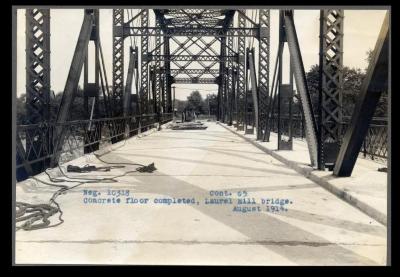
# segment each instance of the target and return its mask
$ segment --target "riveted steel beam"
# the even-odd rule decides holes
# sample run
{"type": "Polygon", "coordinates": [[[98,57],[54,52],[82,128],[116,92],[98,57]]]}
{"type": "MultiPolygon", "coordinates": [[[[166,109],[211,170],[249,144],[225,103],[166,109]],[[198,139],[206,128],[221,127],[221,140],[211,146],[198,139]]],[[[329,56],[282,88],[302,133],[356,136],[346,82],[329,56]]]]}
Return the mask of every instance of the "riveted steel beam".
{"type": "MultiPolygon", "coordinates": [[[[234,89],[233,68],[234,64],[232,60],[233,59],[228,59],[227,64],[227,117],[228,115],[227,123],[230,127],[233,123],[233,119],[234,97],[234,89]]],[[[233,46],[233,39],[235,39],[231,36],[227,36],[227,53],[230,57],[234,55],[233,46]]],[[[229,27],[233,27],[233,21],[231,21],[229,27]]]]}
{"type": "Polygon", "coordinates": [[[198,61],[203,61],[218,62],[222,59],[226,60],[230,59],[235,60],[239,59],[237,55],[231,56],[220,56],[200,55],[151,55],[147,55],[149,56],[141,57],[145,59],[143,60],[152,61],[160,60],[169,61],[191,61],[189,62],[198,61]]]}
{"type": "Polygon", "coordinates": [[[173,81],[173,83],[178,84],[217,84],[219,83],[218,78],[174,78],[173,81]]]}
{"type": "MultiPolygon", "coordinates": [[[[26,12],[26,107],[28,119],[31,124],[48,122],[51,120],[50,107],[50,9],[27,9],[26,12]]],[[[26,149],[33,149],[32,153],[40,153],[39,156],[44,157],[51,153],[53,148],[53,139],[51,130],[46,130],[46,132],[39,135],[36,141],[26,140],[26,149]]],[[[37,164],[33,165],[29,174],[40,172],[42,165],[45,169],[48,165],[50,161],[46,160],[41,165],[37,164]]],[[[34,137],[33,133],[28,131],[27,137],[34,137]]],[[[29,159],[32,157],[26,157],[29,159]]]]}
{"type": "Polygon", "coordinates": [[[270,58],[270,10],[264,9],[259,9],[259,41],[258,64],[258,99],[259,103],[258,108],[258,118],[257,139],[260,140],[265,138],[264,133],[266,132],[268,103],[271,99],[268,99],[269,93],[269,76],[270,72],[269,68],[270,58]]]}
{"type": "MultiPolygon", "coordinates": [[[[245,44],[246,40],[245,36],[238,36],[238,74],[237,79],[238,83],[237,94],[237,111],[236,126],[237,130],[244,130],[245,118],[245,99],[246,95],[245,80],[245,66],[246,68],[245,59],[245,44]]],[[[238,21],[239,29],[245,27],[246,20],[242,13],[238,13],[238,21]]]]}
{"type": "Polygon", "coordinates": [[[310,95],[308,89],[306,77],[298,40],[295,27],[292,10],[282,10],[285,29],[285,33],[289,48],[290,56],[292,62],[293,72],[298,93],[300,97],[305,121],[306,137],[311,162],[311,166],[316,167],[318,158],[317,147],[318,149],[316,122],[314,114],[310,95]]]}
{"type": "Polygon", "coordinates": [[[318,146],[318,169],[323,170],[327,167],[332,170],[340,148],[342,133],[342,108],[343,74],[343,28],[344,14],[343,10],[330,9],[330,10],[320,10],[320,43],[319,100],[319,128],[318,137],[319,141],[318,146]]]}
{"type": "MultiPolygon", "coordinates": [[[[238,28],[228,28],[225,30],[222,28],[212,27],[192,28],[188,27],[184,27],[164,28],[164,35],[169,37],[176,36],[192,36],[215,37],[225,37],[229,36],[240,37],[257,37],[258,35],[259,29],[254,27],[251,28],[243,26],[238,28]]],[[[120,31],[125,37],[130,36],[157,36],[157,31],[161,29],[158,27],[147,27],[143,26],[137,27],[128,27],[130,26],[122,27],[120,31]]]]}
{"type": "MultiPolygon", "coordinates": [[[[224,100],[225,94],[225,89],[224,85],[225,77],[225,63],[223,58],[220,58],[219,72],[220,72],[218,80],[218,85],[219,83],[218,90],[218,109],[217,120],[224,122],[225,114],[224,100]]],[[[226,56],[226,39],[225,37],[221,39],[220,52],[221,57],[226,56]]]]}
{"type": "Polygon", "coordinates": [[[165,70],[164,81],[164,90],[165,108],[165,112],[169,113],[172,112],[172,102],[171,89],[172,79],[170,65],[170,42],[169,44],[170,38],[168,37],[164,37],[164,66],[165,70]]]}
{"type": "Polygon", "coordinates": [[[380,97],[383,91],[388,90],[389,68],[389,12],[387,12],[378,37],[367,72],[362,84],[360,94],[359,94],[349,126],[344,136],[342,144],[334,167],[333,174],[337,176],[350,176],[356,162],[361,147],[366,135],[380,97]]]}
{"type": "Polygon", "coordinates": [[[113,66],[112,81],[113,87],[112,100],[113,106],[112,104],[113,114],[117,116],[122,115],[123,109],[123,105],[124,81],[124,37],[122,33],[117,31],[124,26],[124,9],[113,9],[113,66]]]}
{"type": "Polygon", "coordinates": [[[86,48],[91,37],[92,31],[95,21],[93,10],[85,9],[84,18],[74,53],[71,64],[61,101],[56,120],[58,126],[55,130],[54,138],[56,142],[54,144],[55,153],[52,158],[51,165],[57,165],[59,154],[64,142],[65,134],[64,125],[59,125],[66,122],[70,113],[70,108],[74,100],[80,77],[86,54],[86,48]]]}
{"type": "MultiPolygon", "coordinates": [[[[149,105],[148,101],[149,97],[149,71],[148,67],[149,65],[149,61],[147,58],[149,47],[149,39],[147,34],[141,34],[141,67],[140,69],[141,73],[140,80],[141,78],[140,86],[141,84],[140,93],[140,114],[145,114],[149,112],[149,105]]],[[[143,9],[141,15],[141,25],[143,28],[147,28],[149,24],[149,16],[148,9],[143,9]]],[[[157,34],[157,32],[154,33],[157,34]]]]}
{"type": "MultiPolygon", "coordinates": [[[[219,74],[219,70],[217,69],[204,68],[202,69],[193,69],[186,68],[182,69],[171,69],[170,72],[173,77],[174,77],[180,74],[184,74],[188,75],[193,74],[198,75],[195,77],[201,77],[202,75],[209,74],[214,76],[215,78],[219,74]]],[[[162,71],[161,69],[158,71],[162,71]]]]}

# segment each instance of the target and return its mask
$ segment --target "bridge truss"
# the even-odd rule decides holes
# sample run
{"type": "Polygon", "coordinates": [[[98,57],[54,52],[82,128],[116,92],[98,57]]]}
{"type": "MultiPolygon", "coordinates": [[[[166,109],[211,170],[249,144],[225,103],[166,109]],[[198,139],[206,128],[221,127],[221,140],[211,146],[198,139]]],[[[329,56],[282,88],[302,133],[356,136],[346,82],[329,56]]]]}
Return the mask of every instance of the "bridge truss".
{"type": "MultiPolygon", "coordinates": [[[[216,9],[113,9],[112,30],[112,92],[108,88],[108,84],[99,34],[99,10],[85,9],[85,15],[56,120],[46,125],[41,124],[49,121],[48,112],[50,84],[50,9],[36,9],[26,11],[27,27],[27,106],[34,124],[39,124],[39,138],[31,147],[34,135],[31,126],[19,126],[25,134],[26,146],[18,136],[17,146],[19,166],[31,174],[39,172],[45,167],[32,169],[31,165],[37,162],[50,159],[52,165],[57,164],[67,135],[73,132],[70,128],[79,124],[68,124],[68,114],[75,97],[81,71],[83,66],[85,75],[84,89],[85,105],[88,117],[84,130],[85,152],[96,150],[105,131],[114,143],[172,119],[173,107],[171,88],[172,84],[214,84],[218,86],[218,110],[216,115],[218,120],[248,134],[256,132],[257,140],[268,141],[277,117],[279,139],[286,133],[281,122],[285,116],[281,110],[281,101],[297,97],[300,103],[302,123],[309,149],[311,165],[320,169],[337,167],[334,172],[339,175],[349,175],[355,162],[347,163],[342,160],[351,153],[358,153],[366,133],[362,136],[350,135],[343,136],[341,107],[343,84],[343,22],[344,14],[342,10],[321,10],[320,23],[320,100],[317,107],[313,106],[305,73],[292,10],[280,11],[280,37],[279,48],[272,86],[270,86],[270,9],[248,10],[216,9]],[[281,72],[283,64],[281,52],[284,43],[288,44],[290,55],[290,76],[295,79],[297,95],[286,97],[293,94],[293,81],[290,86],[282,84],[281,72]],[[87,83],[87,48],[90,41],[95,43],[95,62],[96,74],[95,83],[87,83]],[[103,98],[104,116],[99,115],[99,97],[103,98]],[[125,56],[125,48],[130,40],[129,57],[125,56]],[[124,68],[127,57],[129,62],[128,71],[124,68]],[[89,106],[89,98],[93,98],[91,109],[89,106]],[[254,48],[254,40],[259,48],[254,48]],[[40,29],[40,35],[35,34],[40,29]]],[[[388,64],[385,58],[387,49],[382,45],[389,34],[383,30],[374,52],[376,59],[373,64],[383,67],[388,64]]],[[[367,106],[374,111],[379,93],[375,93],[374,101],[360,103],[347,131],[354,133],[356,121],[361,119],[360,111],[367,106]]],[[[373,65],[367,82],[372,82],[375,77],[387,84],[387,76],[384,71],[377,77],[373,65]]],[[[364,84],[363,100],[372,94],[369,84],[364,84]]],[[[289,134],[293,133],[292,114],[289,114],[289,134]]],[[[389,22],[385,20],[383,29],[387,30],[389,22]]],[[[379,90],[385,90],[388,86],[381,86],[379,90]]]]}

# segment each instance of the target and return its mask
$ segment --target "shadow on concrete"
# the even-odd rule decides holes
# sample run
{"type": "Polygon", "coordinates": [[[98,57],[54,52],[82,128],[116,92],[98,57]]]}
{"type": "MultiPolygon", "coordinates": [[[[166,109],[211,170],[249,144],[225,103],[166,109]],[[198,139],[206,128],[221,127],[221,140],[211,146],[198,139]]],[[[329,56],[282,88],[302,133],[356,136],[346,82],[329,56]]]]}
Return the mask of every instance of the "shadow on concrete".
{"type": "Polygon", "coordinates": [[[356,223],[351,221],[338,218],[329,217],[329,216],[315,214],[302,211],[298,210],[289,209],[288,212],[278,214],[281,216],[293,218],[304,221],[306,221],[320,224],[334,227],[356,232],[374,235],[382,237],[386,237],[387,233],[385,228],[381,226],[372,225],[360,223],[356,223]]]}
{"type": "MultiPolygon", "coordinates": [[[[287,169],[289,170],[287,172],[283,172],[279,170],[274,170],[262,168],[257,169],[257,168],[245,166],[235,165],[231,165],[224,163],[209,162],[205,162],[200,160],[187,159],[183,158],[177,158],[158,156],[154,155],[138,154],[139,153],[133,154],[126,154],[125,152],[124,156],[144,157],[151,158],[167,160],[172,161],[188,162],[191,163],[207,165],[216,166],[235,168],[248,170],[251,171],[255,171],[267,173],[271,173],[279,175],[284,175],[297,176],[300,174],[296,173],[292,173],[292,170],[287,169]]],[[[113,160],[117,162],[119,161],[115,160],[113,160]]]]}
{"type": "MultiPolygon", "coordinates": [[[[239,232],[248,237],[250,241],[254,241],[265,242],[259,244],[297,264],[329,265],[346,264],[376,264],[375,262],[365,257],[359,255],[343,247],[314,234],[301,229],[281,220],[271,216],[266,213],[258,213],[236,214],[232,212],[232,207],[228,205],[206,205],[204,204],[191,206],[205,215],[239,232]],[[301,246],[303,247],[293,247],[293,245],[301,246]]],[[[194,197],[199,200],[209,195],[209,191],[170,176],[165,176],[162,182],[150,182],[147,176],[136,176],[139,182],[133,189],[134,193],[150,193],[178,198],[189,197],[194,197]]],[[[343,227],[343,220],[326,219],[331,226],[343,227]]],[[[357,229],[364,232],[374,234],[378,231],[374,229],[369,229],[364,227],[357,229]]],[[[113,157],[121,162],[131,162],[114,153],[113,157]]],[[[308,217],[308,221],[312,219],[313,215],[305,215],[297,212],[300,219],[308,217]]],[[[316,216],[313,220],[318,221],[320,217],[316,216]]],[[[355,226],[358,224],[354,223],[349,226],[355,226]]],[[[296,217],[296,212],[291,215],[296,217]]]]}

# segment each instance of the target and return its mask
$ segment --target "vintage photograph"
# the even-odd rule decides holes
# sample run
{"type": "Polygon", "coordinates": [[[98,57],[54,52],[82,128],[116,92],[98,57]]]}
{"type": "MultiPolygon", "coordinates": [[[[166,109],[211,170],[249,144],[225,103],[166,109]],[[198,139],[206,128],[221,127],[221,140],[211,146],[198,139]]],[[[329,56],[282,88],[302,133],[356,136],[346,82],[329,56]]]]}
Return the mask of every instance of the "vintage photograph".
{"type": "Polygon", "coordinates": [[[302,266],[390,266],[390,176],[390,76],[391,8],[386,6],[333,7],[221,6],[216,7],[196,6],[111,6],[107,7],[85,6],[12,6],[13,98],[13,265],[177,265],[302,266]]]}

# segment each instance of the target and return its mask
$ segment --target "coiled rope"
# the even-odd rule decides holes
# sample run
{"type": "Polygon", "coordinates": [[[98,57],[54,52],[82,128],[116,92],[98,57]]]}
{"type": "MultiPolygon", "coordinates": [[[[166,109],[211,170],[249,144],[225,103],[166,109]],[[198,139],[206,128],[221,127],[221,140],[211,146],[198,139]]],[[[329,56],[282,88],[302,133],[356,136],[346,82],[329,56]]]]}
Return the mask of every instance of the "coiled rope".
{"type": "Polygon", "coordinates": [[[56,178],[51,176],[47,171],[47,168],[44,172],[52,183],[41,180],[33,176],[31,178],[43,184],[50,186],[59,188],[51,197],[48,204],[33,204],[22,202],[16,202],[16,222],[22,222],[16,228],[17,231],[21,229],[27,231],[56,227],[65,222],[62,217],[63,212],[59,204],[56,199],[59,195],[64,194],[68,191],[82,185],[89,183],[111,183],[118,182],[117,178],[122,177],[130,173],[137,172],[146,173],[153,173],[156,169],[153,163],[145,165],[134,163],[119,163],[104,161],[99,155],[95,154],[94,155],[97,159],[106,164],[119,165],[119,166],[98,167],[94,166],[86,165],[82,167],[72,166],[69,172],[77,172],[81,173],[95,171],[109,171],[116,168],[124,168],[124,165],[131,165],[138,166],[135,170],[127,171],[120,175],[110,177],[93,179],[91,178],[71,177],[66,175],[59,165],[58,168],[64,178],[56,178]],[[58,223],[50,225],[50,220],[48,219],[59,212],[58,220],[60,221],[58,223]],[[54,184],[60,182],[68,182],[79,183],[73,186],[54,184]]]}

